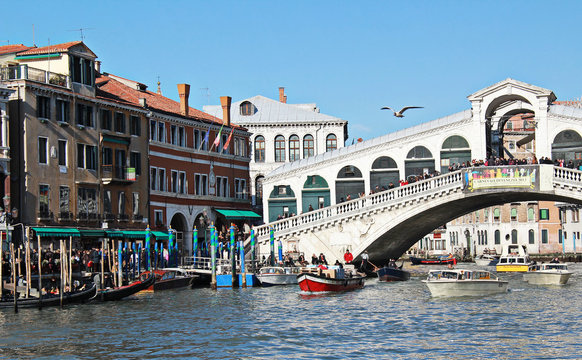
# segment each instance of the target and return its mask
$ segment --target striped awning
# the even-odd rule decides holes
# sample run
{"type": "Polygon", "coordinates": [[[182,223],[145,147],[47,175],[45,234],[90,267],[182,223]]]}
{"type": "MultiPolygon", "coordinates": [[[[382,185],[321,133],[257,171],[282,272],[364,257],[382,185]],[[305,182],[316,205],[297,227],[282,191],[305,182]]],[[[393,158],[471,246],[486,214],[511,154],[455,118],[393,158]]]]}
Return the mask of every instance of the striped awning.
{"type": "Polygon", "coordinates": [[[71,236],[76,237],[80,237],[81,235],[80,231],[75,228],[62,228],[40,227],[33,227],[32,230],[35,231],[36,235],[42,237],[69,237],[71,236]]]}

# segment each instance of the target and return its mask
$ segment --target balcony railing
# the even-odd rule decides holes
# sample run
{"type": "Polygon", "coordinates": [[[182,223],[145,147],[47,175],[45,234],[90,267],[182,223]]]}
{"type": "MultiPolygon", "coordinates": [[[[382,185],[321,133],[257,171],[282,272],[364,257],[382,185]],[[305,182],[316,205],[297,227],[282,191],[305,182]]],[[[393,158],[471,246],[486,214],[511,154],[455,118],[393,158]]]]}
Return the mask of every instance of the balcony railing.
{"type": "Polygon", "coordinates": [[[119,214],[118,216],[118,220],[121,221],[129,221],[129,215],[125,214],[119,214]]]}
{"type": "Polygon", "coordinates": [[[59,220],[63,221],[64,220],[73,220],[73,213],[71,212],[65,212],[61,211],[60,213],[59,211],[59,220]]]}
{"type": "Polygon", "coordinates": [[[47,210],[42,210],[38,212],[38,219],[41,221],[52,220],[53,216],[53,213],[47,210]]]}
{"type": "Polygon", "coordinates": [[[127,182],[135,182],[135,168],[122,166],[105,165],[101,165],[101,174],[103,180],[127,182]]]}
{"type": "Polygon", "coordinates": [[[116,218],[115,214],[109,213],[104,213],[103,216],[104,221],[112,221],[116,220],[116,218]]]}
{"type": "Polygon", "coordinates": [[[4,67],[0,69],[0,80],[6,81],[11,80],[30,80],[50,84],[67,88],[71,88],[70,77],[66,75],[43,70],[31,67],[27,65],[19,65],[17,66],[4,67]]]}
{"type": "Polygon", "coordinates": [[[99,221],[100,219],[100,215],[97,213],[95,213],[83,211],[84,212],[79,212],[77,215],[77,220],[80,221],[99,221]]]}

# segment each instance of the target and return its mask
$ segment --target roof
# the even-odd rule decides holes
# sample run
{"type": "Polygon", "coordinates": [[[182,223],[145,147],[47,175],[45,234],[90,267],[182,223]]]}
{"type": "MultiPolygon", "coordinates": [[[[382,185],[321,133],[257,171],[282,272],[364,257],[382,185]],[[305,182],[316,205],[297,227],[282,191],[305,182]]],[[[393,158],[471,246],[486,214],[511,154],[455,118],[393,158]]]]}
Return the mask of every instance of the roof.
{"type": "MultiPolygon", "coordinates": [[[[147,90],[143,84],[134,81],[108,74],[100,74],[96,81],[97,91],[96,93],[98,97],[116,101],[130,105],[140,106],[140,98],[146,99],[147,109],[156,110],[184,118],[189,118],[195,120],[204,120],[213,123],[222,124],[222,120],[199,110],[190,107],[188,117],[181,114],[180,103],[156,93],[147,90]],[[131,84],[135,86],[128,86],[131,84]],[[142,90],[139,89],[141,85],[142,90]]],[[[235,128],[239,126],[231,124],[235,128]]]]}
{"type": "MultiPolygon", "coordinates": [[[[231,120],[238,124],[244,125],[248,124],[293,123],[316,122],[343,122],[347,123],[347,121],[330,115],[321,114],[315,104],[290,104],[267,98],[260,95],[232,103],[231,108],[231,120]],[[252,115],[241,115],[240,106],[242,103],[247,101],[253,104],[257,111],[252,115]]],[[[204,111],[219,118],[222,118],[222,106],[212,105],[202,107],[204,111]]]]}
{"type": "Polygon", "coordinates": [[[8,54],[13,53],[20,52],[29,49],[31,49],[31,47],[23,45],[24,44],[14,44],[12,45],[8,45],[0,46],[0,55],[8,54]]]}
{"type": "Polygon", "coordinates": [[[18,56],[34,55],[43,54],[58,53],[67,52],[73,47],[77,45],[82,45],[88,49],[88,47],[81,41],[74,41],[65,43],[52,45],[41,47],[34,47],[27,50],[19,53],[18,56]]]}

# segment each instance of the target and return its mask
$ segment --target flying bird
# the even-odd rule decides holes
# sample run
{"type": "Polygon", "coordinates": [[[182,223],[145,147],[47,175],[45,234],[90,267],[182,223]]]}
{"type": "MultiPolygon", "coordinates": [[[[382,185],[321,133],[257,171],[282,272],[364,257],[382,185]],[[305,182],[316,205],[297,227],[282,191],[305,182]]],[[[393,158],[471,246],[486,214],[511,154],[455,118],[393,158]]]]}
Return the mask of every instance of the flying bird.
{"type": "Polygon", "coordinates": [[[400,111],[397,112],[392,109],[393,108],[387,107],[383,107],[380,109],[385,110],[391,110],[393,113],[395,117],[399,117],[400,118],[404,117],[403,113],[409,109],[422,108],[424,107],[412,106],[405,106],[407,107],[403,107],[400,111]]]}

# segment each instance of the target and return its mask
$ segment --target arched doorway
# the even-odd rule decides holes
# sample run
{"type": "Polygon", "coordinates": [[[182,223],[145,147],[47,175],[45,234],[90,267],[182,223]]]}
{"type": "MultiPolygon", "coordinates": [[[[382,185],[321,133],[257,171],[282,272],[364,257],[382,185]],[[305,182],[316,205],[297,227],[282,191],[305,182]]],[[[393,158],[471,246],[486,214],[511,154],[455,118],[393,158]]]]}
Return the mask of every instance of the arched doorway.
{"type": "Polygon", "coordinates": [[[312,209],[316,209],[326,207],[330,205],[330,191],[329,186],[326,180],[322,177],[318,175],[308,176],[303,186],[302,193],[302,212],[304,213],[309,211],[310,205],[312,209]]]}
{"type": "Polygon", "coordinates": [[[554,139],[552,145],[552,159],[554,160],[563,159],[567,165],[570,160],[575,164],[576,168],[582,163],[582,138],[575,130],[566,130],[559,133],[554,139]]]}
{"type": "Polygon", "coordinates": [[[294,192],[289,185],[276,185],[270,194],[268,201],[269,211],[269,222],[275,221],[279,218],[283,218],[292,216],[297,214],[297,210],[296,199],[294,192]]]}
{"type": "MultiPolygon", "coordinates": [[[[184,237],[185,233],[189,232],[189,229],[187,229],[187,222],[183,214],[179,213],[175,213],[170,222],[171,227],[175,232],[175,236],[176,236],[175,240],[177,243],[180,256],[186,255],[185,241],[184,237]]],[[[167,248],[167,243],[166,246],[167,248]]]]}
{"type": "Polygon", "coordinates": [[[405,174],[406,178],[413,176],[422,175],[426,173],[430,173],[434,172],[435,168],[435,162],[432,154],[426,147],[422,146],[417,146],[410,150],[405,161],[405,174]]]}
{"type": "Polygon", "coordinates": [[[361,171],[356,167],[352,165],[349,165],[342,168],[338,173],[336,181],[336,203],[340,203],[340,202],[358,198],[360,193],[365,193],[365,189],[364,180],[361,171]]]}
{"type": "Polygon", "coordinates": [[[443,143],[440,154],[441,163],[440,165],[441,169],[441,173],[445,173],[449,172],[449,166],[455,166],[455,164],[459,164],[463,163],[467,161],[471,161],[471,150],[469,145],[466,139],[461,136],[455,135],[447,138],[443,143]]]}
{"type": "Polygon", "coordinates": [[[375,191],[378,189],[380,190],[388,188],[391,182],[394,186],[398,186],[400,177],[396,162],[390,157],[386,156],[378,157],[372,164],[372,169],[370,173],[370,188],[375,191]]]}

